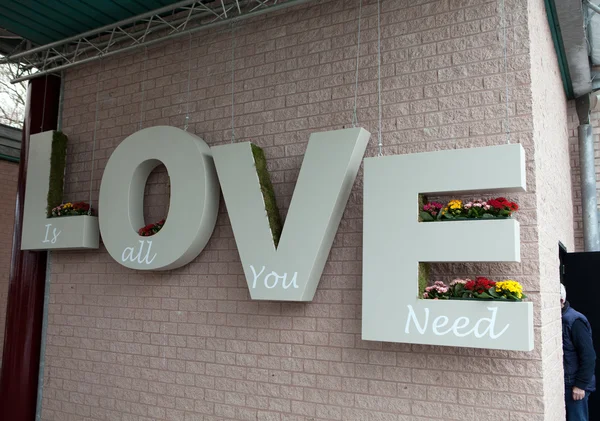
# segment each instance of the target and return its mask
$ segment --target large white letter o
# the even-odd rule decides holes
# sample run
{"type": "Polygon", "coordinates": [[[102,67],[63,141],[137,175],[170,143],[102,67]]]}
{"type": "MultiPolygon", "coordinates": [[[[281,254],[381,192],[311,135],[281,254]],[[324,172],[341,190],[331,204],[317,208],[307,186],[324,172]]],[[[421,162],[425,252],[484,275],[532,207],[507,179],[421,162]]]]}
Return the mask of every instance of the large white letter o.
{"type": "Polygon", "coordinates": [[[174,127],[158,126],[141,130],[127,137],[115,150],[108,161],[102,178],[99,201],[99,222],[103,241],[111,257],[128,268],[139,270],[166,270],[181,267],[193,260],[204,248],[213,232],[219,207],[219,187],[210,148],[203,140],[194,135],[174,127]],[[148,237],[139,236],[137,231],[144,225],[143,207],[145,185],[150,172],[162,163],[166,166],[171,180],[171,192],[168,218],[163,228],[155,235],[148,237]]]}

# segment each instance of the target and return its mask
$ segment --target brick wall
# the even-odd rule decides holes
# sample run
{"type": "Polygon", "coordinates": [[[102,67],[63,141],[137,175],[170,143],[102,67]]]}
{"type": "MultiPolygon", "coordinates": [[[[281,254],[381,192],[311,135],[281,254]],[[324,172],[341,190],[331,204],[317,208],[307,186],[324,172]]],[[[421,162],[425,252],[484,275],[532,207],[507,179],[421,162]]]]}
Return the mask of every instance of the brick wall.
{"type": "Polygon", "coordinates": [[[12,249],[12,238],[14,219],[18,172],[18,164],[0,159],[0,178],[1,182],[0,191],[0,212],[3,216],[3,227],[0,233],[0,339],[0,366],[2,361],[3,342],[5,329],[7,298],[8,294],[9,277],[12,249]]]}
{"type": "MultiPolygon", "coordinates": [[[[583,251],[583,228],[582,221],[581,192],[579,154],[578,131],[579,121],[575,106],[575,101],[569,101],[568,108],[569,130],[569,137],[571,164],[571,173],[573,193],[572,197],[574,213],[575,243],[574,250],[569,248],[569,251],[583,251]]],[[[600,112],[592,112],[590,121],[593,127],[595,151],[596,175],[597,182],[600,180],[600,112]]],[[[600,184],[598,184],[597,195],[600,204],[600,184]]]]}
{"type": "Polygon", "coordinates": [[[543,396],[545,419],[563,419],[564,393],[562,354],[562,330],[559,288],[560,283],[559,262],[559,240],[572,251],[574,242],[573,212],[569,153],[567,103],[563,88],[552,39],[549,32],[547,20],[542,0],[530,1],[529,14],[529,30],[531,42],[531,73],[532,91],[533,133],[535,149],[535,161],[538,239],[539,246],[540,300],[541,312],[539,321],[541,332],[541,354],[544,370],[544,376],[541,382],[534,380],[531,384],[534,388],[542,386],[544,392],[543,396]]]}
{"type": "MultiPolygon", "coordinates": [[[[554,113],[564,113],[564,97],[555,98],[534,115],[531,108],[561,91],[557,74],[536,77],[538,46],[549,55],[549,34],[541,1],[506,1],[508,74],[504,74],[504,43],[498,2],[484,0],[382,1],[382,82],[384,154],[399,154],[504,143],[505,88],[508,80],[511,141],[522,143],[527,153],[528,193],[512,196],[521,204],[522,264],[447,265],[447,274],[510,276],[522,281],[535,305],[536,350],[528,353],[465,349],[361,341],[360,332],[362,213],[361,175],[356,183],[313,303],[251,302],[225,209],[221,209],[214,235],[202,254],[191,265],[161,274],[129,271],[112,260],[103,248],[94,252],[53,252],[43,409],[44,421],[240,420],[281,421],[338,420],[564,420],[556,379],[557,363],[555,283],[540,283],[541,266],[553,263],[556,240],[573,234],[563,223],[547,234],[539,235],[554,219],[540,218],[535,209],[550,192],[551,167],[543,158],[559,160],[556,165],[566,169],[566,118],[555,118],[554,113]],[[544,145],[541,139],[555,131],[550,144],[544,145]]],[[[287,209],[310,132],[346,127],[351,123],[354,79],[357,1],[323,1],[246,22],[237,28],[235,120],[237,140],[251,140],[264,148],[280,208],[287,209]]],[[[63,127],[70,139],[66,192],[68,200],[88,200],[96,90],[100,83],[100,106],[93,191],[96,204],[100,179],[108,157],[121,140],[138,129],[142,114],[144,126],[164,124],[183,127],[187,102],[188,41],[167,42],[149,49],[144,73],[144,52],[112,58],[66,72],[63,127]]],[[[194,36],[190,98],[191,130],[213,146],[230,140],[230,33],[224,30],[194,36]]],[[[376,1],[365,1],[361,48],[358,121],[374,134],[366,155],[376,155],[377,53],[376,1]]],[[[164,171],[157,171],[150,183],[145,216],[153,220],[165,213],[168,193],[164,171]]],[[[569,186],[562,182],[559,190],[561,197],[570,195],[569,186]]],[[[557,64],[549,57],[543,70],[557,64]]]]}

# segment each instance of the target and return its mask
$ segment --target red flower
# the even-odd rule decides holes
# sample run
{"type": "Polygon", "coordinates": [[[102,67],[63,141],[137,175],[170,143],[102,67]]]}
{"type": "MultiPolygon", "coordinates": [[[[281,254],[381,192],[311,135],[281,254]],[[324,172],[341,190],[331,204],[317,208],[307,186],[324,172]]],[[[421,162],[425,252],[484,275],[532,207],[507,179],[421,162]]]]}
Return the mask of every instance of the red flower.
{"type": "Polygon", "coordinates": [[[487,203],[494,208],[500,210],[504,209],[505,206],[504,203],[496,199],[491,199],[493,200],[489,200],[487,203]]]}
{"type": "Polygon", "coordinates": [[[491,288],[495,286],[495,282],[484,277],[477,277],[475,281],[472,280],[467,282],[465,285],[465,289],[470,291],[474,291],[480,294],[487,291],[491,288]]]}
{"type": "Polygon", "coordinates": [[[508,207],[509,207],[511,211],[517,211],[519,208],[518,204],[517,204],[514,202],[509,202],[508,207]]]}
{"type": "Polygon", "coordinates": [[[138,234],[141,236],[151,236],[159,232],[162,228],[166,220],[164,219],[163,219],[159,221],[158,222],[149,224],[143,227],[138,230],[138,234]]]}

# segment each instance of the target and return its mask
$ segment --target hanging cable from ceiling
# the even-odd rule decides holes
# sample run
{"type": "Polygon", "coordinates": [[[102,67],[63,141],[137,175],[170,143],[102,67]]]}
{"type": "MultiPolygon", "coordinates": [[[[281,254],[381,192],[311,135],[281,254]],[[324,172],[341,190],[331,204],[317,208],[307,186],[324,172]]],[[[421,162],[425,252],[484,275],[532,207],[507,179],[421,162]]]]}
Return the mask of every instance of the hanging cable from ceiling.
{"type": "Polygon", "coordinates": [[[377,52],[378,60],[378,123],[378,156],[383,156],[382,126],[382,114],[381,91],[381,0],[377,0],[377,24],[378,42],[377,46],[378,54],[377,52]]]}
{"type": "Polygon", "coordinates": [[[354,99],[353,113],[352,120],[352,125],[354,128],[358,124],[357,115],[357,100],[358,90],[359,68],[360,51],[361,33],[362,5],[362,0],[359,0],[358,22],[357,37],[356,63],[355,76],[354,99]]]}
{"type": "Polygon", "coordinates": [[[188,61],[187,91],[186,106],[186,113],[184,125],[184,131],[187,131],[188,129],[190,117],[190,85],[191,73],[192,51],[192,36],[190,33],[189,36],[188,61]]]}
{"type": "Polygon", "coordinates": [[[88,215],[91,216],[92,214],[92,199],[93,183],[95,167],[95,157],[97,134],[98,119],[100,100],[99,102],[100,86],[100,73],[98,73],[97,76],[95,104],[95,113],[93,135],[92,149],[91,164],[90,176],[89,187],[89,204],[88,215]]]}
{"type": "Polygon", "coordinates": [[[145,84],[147,73],[146,66],[148,55],[147,47],[145,47],[144,50],[144,56],[142,76],[144,78],[140,81],[141,87],[141,93],[142,95],[140,109],[140,114],[139,129],[137,130],[141,130],[143,126],[144,109],[145,95],[145,84]]]}
{"type": "Polygon", "coordinates": [[[235,33],[235,22],[232,22],[231,25],[231,143],[233,144],[235,141],[235,125],[234,121],[235,111],[235,48],[235,40],[236,42],[235,33]]]}
{"type": "Polygon", "coordinates": [[[511,143],[511,136],[509,114],[509,83],[508,78],[507,37],[507,18],[505,6],[505,0],[501,0],[501,11],[503,27],[503,50],[504,62],[505,84],[505,103],[506,107],[505,124],[505,129],[507,145],[511,143]]]}

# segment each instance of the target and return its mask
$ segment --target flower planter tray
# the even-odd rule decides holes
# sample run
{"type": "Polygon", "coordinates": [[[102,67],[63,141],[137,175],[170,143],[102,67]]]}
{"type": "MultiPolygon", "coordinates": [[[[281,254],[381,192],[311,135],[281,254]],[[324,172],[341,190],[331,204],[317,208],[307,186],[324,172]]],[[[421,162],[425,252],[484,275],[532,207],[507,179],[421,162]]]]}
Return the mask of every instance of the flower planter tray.
{"type": "Polygon", "coordinates": [[[512,217],[495,217],[493,218],[467,218],[457,219],[459,218],[453,219],[434,220],[432,221],[421,221],[421,223],[430,223],[451,222],[462,222],[469,221],[467,222],[478,221],[478,222],[485,221],[490,221],[501,220],[512,219],[512,217]]]}
{"type": "Polygon", "coordinates": [[[24,236],[27,235],[26,245],[21,248],[24,250],[41,250],[64,249],[96,249],[99,247],[98,220],[97,216],[79,215],[48,218],[23,231],[24,236]]]}
{"type": "MultiPolygon", "coordinates": [[[[451,298],[446,299],[442,299],[436,300],[439,301],[468,301],[489,302],[487,303],[494,302],[511,303],[515,303],[524,302],[522,301],[511,300],[491,299],[474,298],[458,297],[453,297],[451,298]]],[[[429,301],[436,301],[435,299],[427,299],[421,298],[419,297],[420,300],[429,301]]]]}
{"type": "Polygon", "coordinates": [[[394,342],[492,349],[526,351],[531,351],[534,346],[533,317],[533,302],[510,302],[486,300],[430,300],[420,299],[401,308],[399,320],[389,320],[397,325],[396,333],[390,335],[388,329],[375,332],[363,329],[362,339],[394,342]]]}

